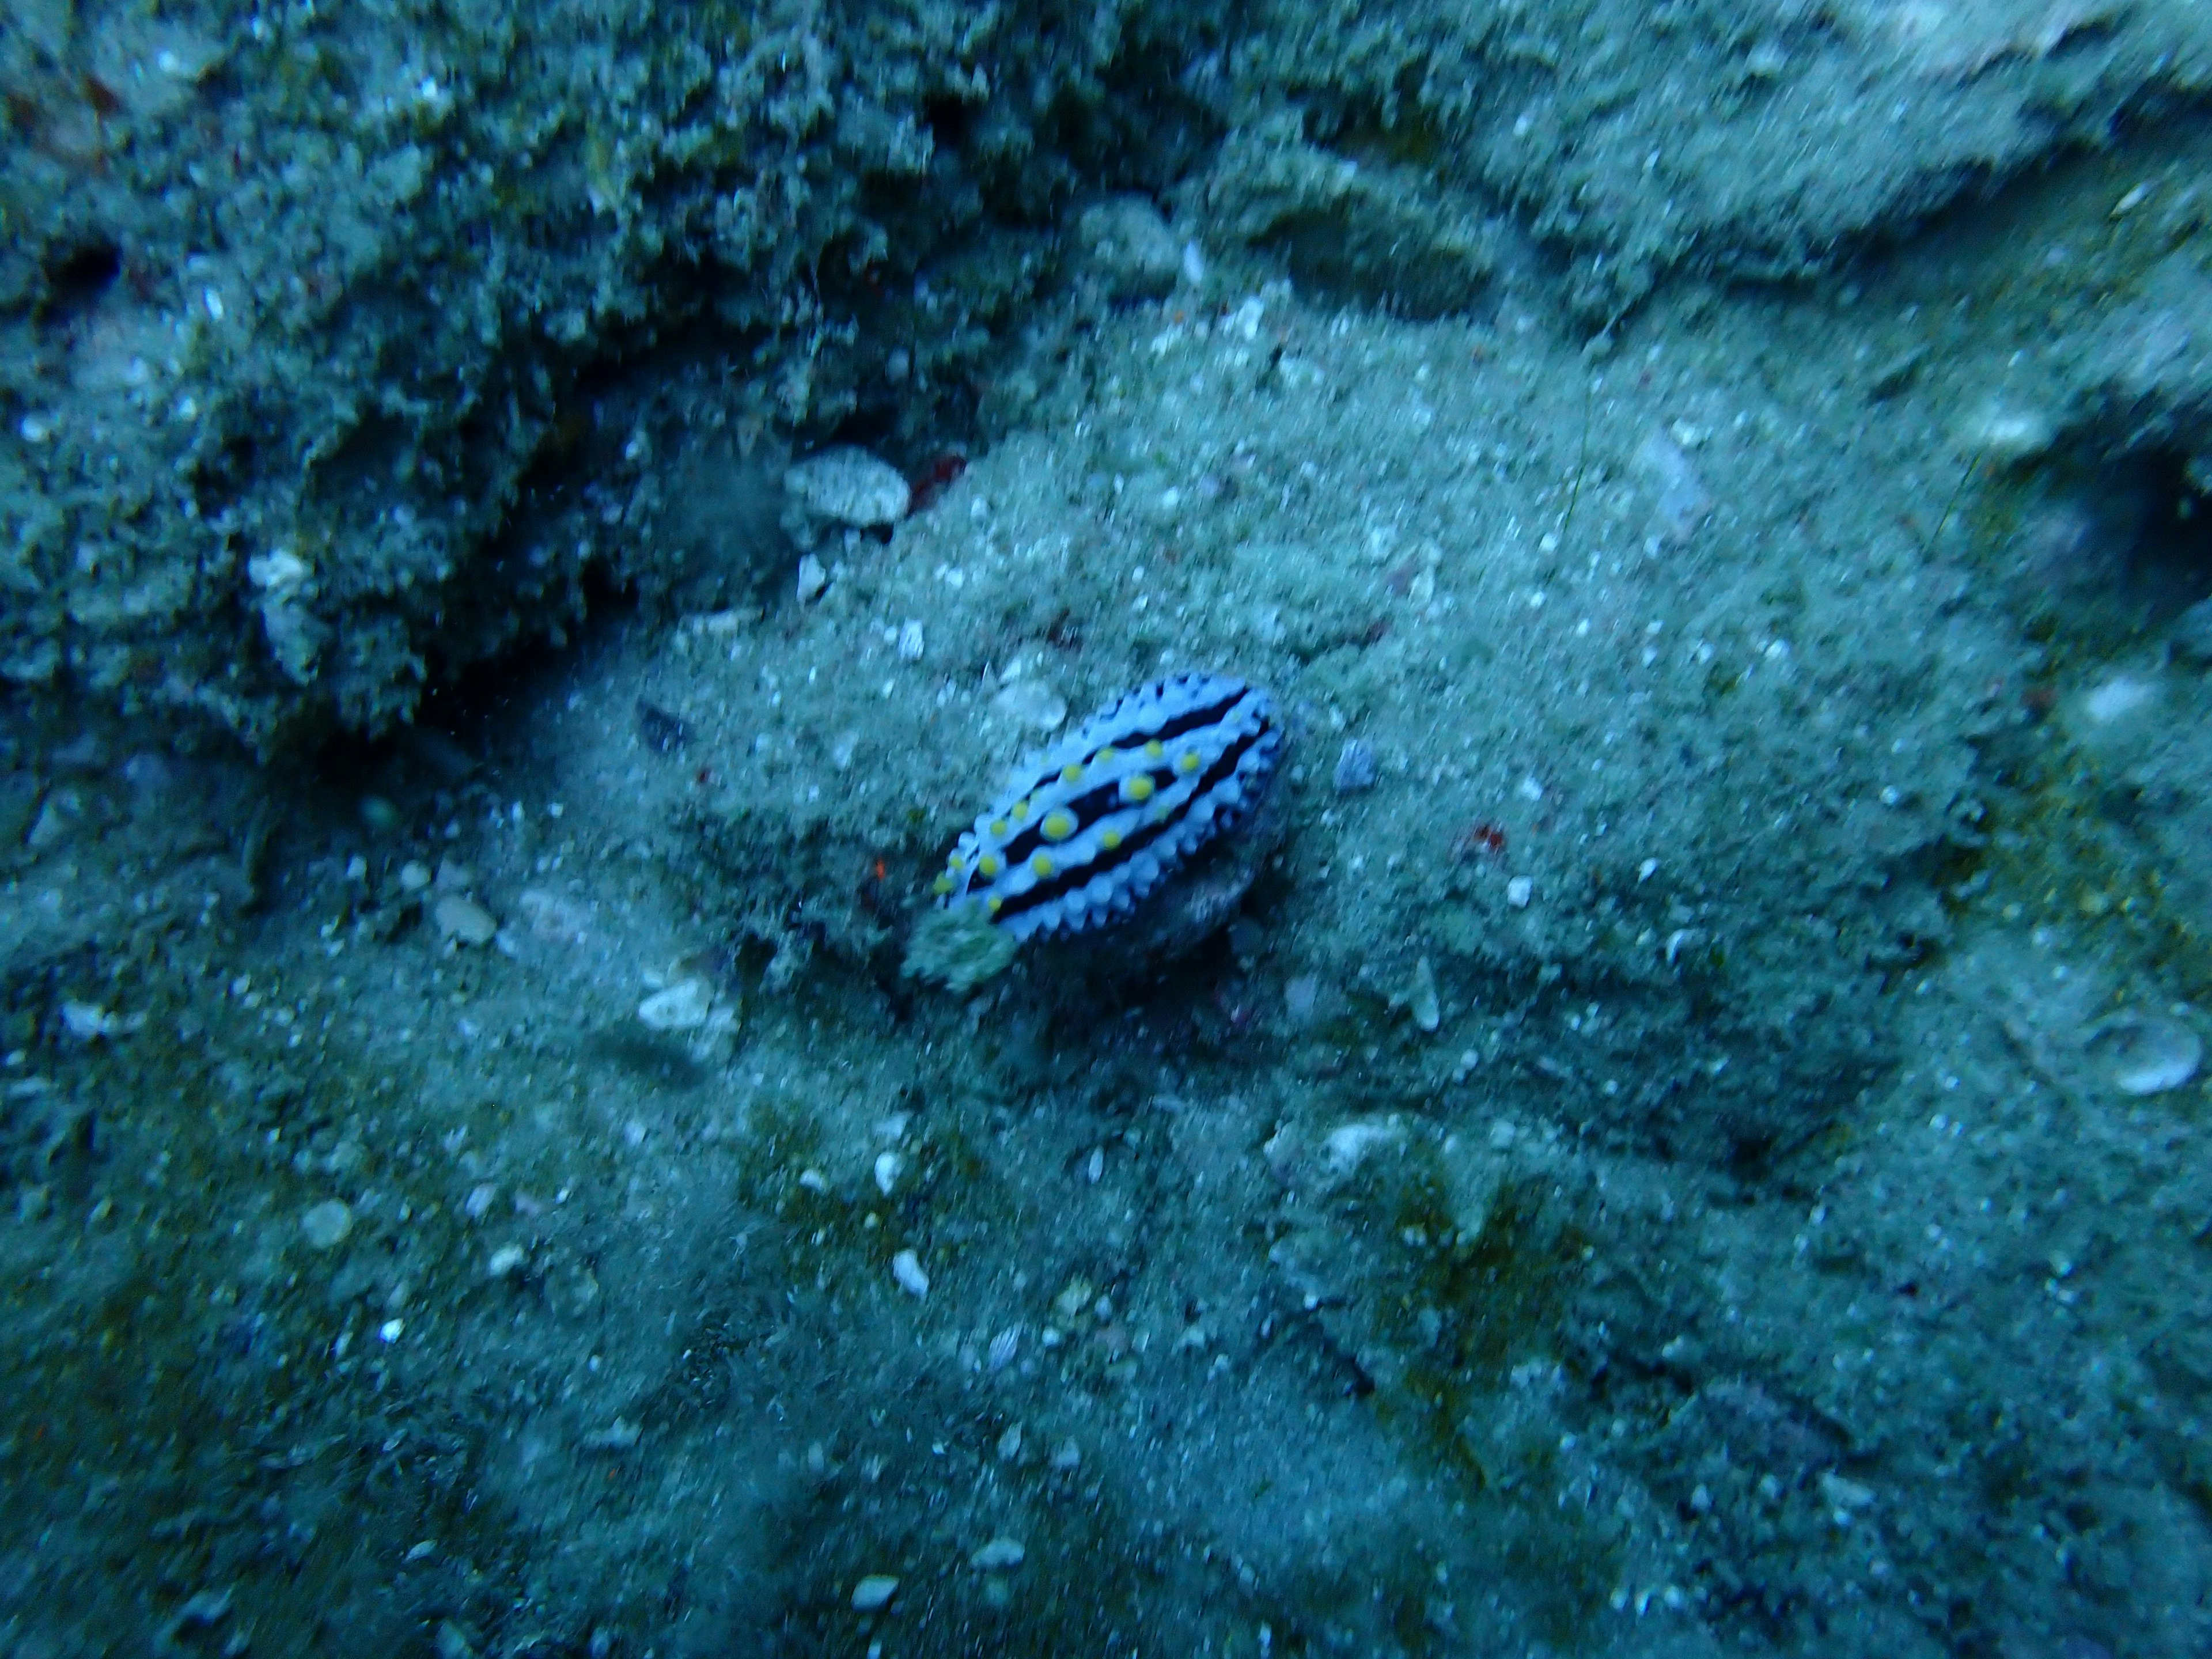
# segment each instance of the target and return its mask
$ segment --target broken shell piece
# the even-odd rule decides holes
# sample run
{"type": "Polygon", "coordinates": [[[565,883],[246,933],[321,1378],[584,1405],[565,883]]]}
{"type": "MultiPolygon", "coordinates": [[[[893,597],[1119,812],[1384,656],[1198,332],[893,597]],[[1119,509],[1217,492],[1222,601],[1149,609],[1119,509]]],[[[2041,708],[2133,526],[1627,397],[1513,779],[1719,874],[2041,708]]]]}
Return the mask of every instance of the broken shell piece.
{"type": "Polygon", "coordinates": [[[802,604],[809,604],[819,597],[826,588],[830,579],[828,571],[819,558],[810,553],[801,556],[798,563],[796,579],[797,597],[802,604]]]}
{"type": "Polygon", "coordinates": [[[702,978],[685,978],[646,998],[637,1008],[638,1018],[650,1029],[658,1031],[683,1031],[697,1030],[706,1024],[712,1012],[713,997],[711,987],[702,978]]]}
{"type": "Polygon", "coordinates": [[[2168,1091],[2189,1083],[2198,1072],[2203,1055],[2203,1042],[2191,1027],[2171,1017],[2124,1012],[2095,1023],[2086,1036],[2085,1048],[2102,1062],[2112,1084],[2124,1093],[2142,1097],[2168,1091]]]}
{"type": "Polygon", "coordinates": [[[1409,1012],[1415,1025],[1425,1033],[1434,1033],[1441,1025],[1441,1006],[1432,964],[1425,955],[1419,959],[1407,986],[1390,996],[1390,1006],[1394,1011],[1401,1009],[1409,1012]]]}
{"type": "Polygon", "coordinates": [[[896,468],[863,450],[841,446],[823,451],[793,465],[785,474],[786,489],[798,502],[815,516],[860,529],[889,526],[908,515],[913,495],[905,477],[896,468]]]}

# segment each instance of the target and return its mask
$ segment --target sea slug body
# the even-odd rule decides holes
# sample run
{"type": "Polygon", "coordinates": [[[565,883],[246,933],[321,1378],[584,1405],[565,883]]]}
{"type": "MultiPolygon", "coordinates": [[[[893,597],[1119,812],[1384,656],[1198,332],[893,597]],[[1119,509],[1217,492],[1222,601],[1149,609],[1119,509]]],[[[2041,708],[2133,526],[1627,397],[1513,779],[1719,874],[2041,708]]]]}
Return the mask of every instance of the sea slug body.
{"type": "Polygon", "coordinates": [[[1264,799],[1277,768],[1284,738],[1273,701],[1266,692],[1228,675],[1186,673],[1150,683],[1115,700],[1059,744],[1021,765],[1009,787],[962,834],[934,887],[947,910],[970,909],[1017,940],[1070,936],[1107,927],[1125,919],[1209,845],[1243,826],[1264,799]]]}

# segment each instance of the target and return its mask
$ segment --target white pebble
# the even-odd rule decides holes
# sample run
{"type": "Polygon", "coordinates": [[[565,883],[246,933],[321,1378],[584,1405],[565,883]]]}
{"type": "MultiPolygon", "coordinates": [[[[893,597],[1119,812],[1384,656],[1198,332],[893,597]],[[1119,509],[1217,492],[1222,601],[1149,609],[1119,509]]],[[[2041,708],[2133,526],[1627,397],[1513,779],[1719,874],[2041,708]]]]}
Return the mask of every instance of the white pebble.
{"type": "Polygon", "coordinates": [[[527,1261],[527,1251],[524,1246],[509,1243],[493,1252],[488,1261],[488,1273],[493,1279],[504,1279],[518,1272],[527,1261]]]}
{"type": "Polygon", "coordinates": [[[879,1192],[888,1198],[893,1192],[902,1169],[902,1159],[897,1152],[887,1150],[878,1154],[873,1164],[873,1176],[879,1192]]]}
{"type": "Polygon", "coordinates": [[[2145,1096],[2165,1092],[2184,1086],[2196,1076],[2203,1060],[2203,1042],[2191,1028],[2175,1019],[2155,1014],[2125,1012],[2106,1018],[2090,1029],[2085,1046],[2104,1063],[2115,1087],[2129,1096],[2145,1096]]]}
{"type": "Polygon", "coordinates": [[[850,1603],[854,1610],[863,1612],[878,1612],[891,1601],[901,1581],[896,1575],[872,1574],[863,1577],[856,1583],[851,1594],[850,1603]]]}
{"type": "Polygon", "coordinates": [[[926,1297],[930,1289],[930,1279],[914,1249],[907,1249],[897,1252],[891,1261],[892,1277],[901,1287],[917,1298],[926,1297]]]}
{"type": "Polygon", "coordinates": [[[1534,885],[1532,878],[1524,875],[1510,878],[1506,887],[1506,896],[1509,905],[1516,909],[1528,908],[1533,898],[1534,885]]]}
{"type": "Polygon", "coordinates": [[[802,556],[798,563],[796,579],[797,597],[802,604],[811,603],[820,596],[829,584],[829,572],[819,558],[810,553],[802,556]]]}
{"type": "Polygon", "coordinates": [[[1025,1547],[1019,1540],[1002,1535],[992,1539],[972,1553],[969,1558],[969,1565],[979,1571],[1001,1571],[1018,1566],[1025,1558],[1025,1547]]]}
{"type": "Polygon", "coordinates": [[[712,989],[703,979],[694,977],[683,980],[644,999],[638,1006],[637,1017],[648,1029],[659,1031],[678,1031],[696,1030],[706,1024],[712,1011],[712,989]]]}
{"type": "Polygon", "coordinates": [[[350,1208],[344,1201],[333,1199],[313,1205],[301,1217],[301,1233],[311,1249],[321,1251],[335,1249],[349,1236],[353,1224],[350,1208]]]}
{"type": "Polygon", "coordinates": [[[904,518],[911,507],[912,490],[898,470],[861,449],[842,447],[824,450],[793,465],[785,475],[785,487],[803,507],[818,517],[860,529],[888,526],[904,518]]]}
{"type": "Polygon", "coordinates": [[[923,625],[918,619],[908,619],[901,628],[896,635],[896,648],[899,658],[908,662],[920,661],[926,649],[923,625]]]}
{"type": "Polygon", "coordinates": [[[478,946],[489,943],[498,933],[498,921],[482,904],[454,892],[441,893],[432,908],[432,919],[441,936],[462,945],[478,946]]]}
{"type": "Polygon", "coordinates": [[[1066,702],[1045,681],[1024,678],[1003,686],[990,700],[994,714],[1020,726],[1044,732],[1054,730],[1066,720],[1068,711],[1066,702]]]}

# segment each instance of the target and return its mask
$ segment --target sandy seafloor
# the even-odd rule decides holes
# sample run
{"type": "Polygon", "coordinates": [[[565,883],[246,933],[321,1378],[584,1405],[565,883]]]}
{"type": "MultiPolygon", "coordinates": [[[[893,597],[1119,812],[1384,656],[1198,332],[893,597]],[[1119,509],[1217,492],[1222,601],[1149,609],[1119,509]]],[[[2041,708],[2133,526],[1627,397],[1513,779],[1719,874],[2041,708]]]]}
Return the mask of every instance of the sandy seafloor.
{"type": "Polygon", "coordinates": [[[1037,302],[1018,405],[940,495],[879,537],[784,514],[785,439],[725,440],[713,384],[606,410],[609,499],[705,493],[760,590],[640,604],[608,592],[570,641],[454,675],[401,731],[254,763],[65,700],[9,704],[5,1209],[0,1218],[0,1631],[9,1654],[1851,1654],[2114,1659],[2212,1649],[2212,1160],[2199,1050],[2212,970],[2212,532],[2207,147],[2179,118],[1782,285],[1672,281],[1595,333],[1540,258],[1502,256],[1477,305],[1425,319],[1202,246],[1163,293],[1037,302]],[[1285,840],[1226,932],[1183,961],[1109,982],[1074,956],[1027,962],[966,998],[902,976],[904,939],[945,847],[1051,719],[1188,666],[1271,687],[1291,726],[1285,840]]]}

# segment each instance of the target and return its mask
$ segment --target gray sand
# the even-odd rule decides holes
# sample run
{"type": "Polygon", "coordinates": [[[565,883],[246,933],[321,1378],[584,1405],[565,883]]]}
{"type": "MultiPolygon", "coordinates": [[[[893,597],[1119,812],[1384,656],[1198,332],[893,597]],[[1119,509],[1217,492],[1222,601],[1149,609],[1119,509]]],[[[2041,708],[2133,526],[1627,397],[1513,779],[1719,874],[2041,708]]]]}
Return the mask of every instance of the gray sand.
{"type": "Polygon", "coordinates": [[[2212,27],[2197,6],[1592,4],[689,14],[19,7],[8,18],[0,617],[2,852],[0,1626],[13,1652],[1543,1654],[2197,1655],[2212,1644],[2205,1000],[2212,990],[2212,144],[2201,128],[2212,27]],[[1021,758],[1133,684],[1191,667],[1249,677],[1286,711],[1280,833],[1230,925],[1173,961],[1076,941],[955,994],[901,971],[943,852],[1021,758]],[[864,449],[928,485],[891,526],[846,525],[785,474],[833,445],[864,449]]]}

